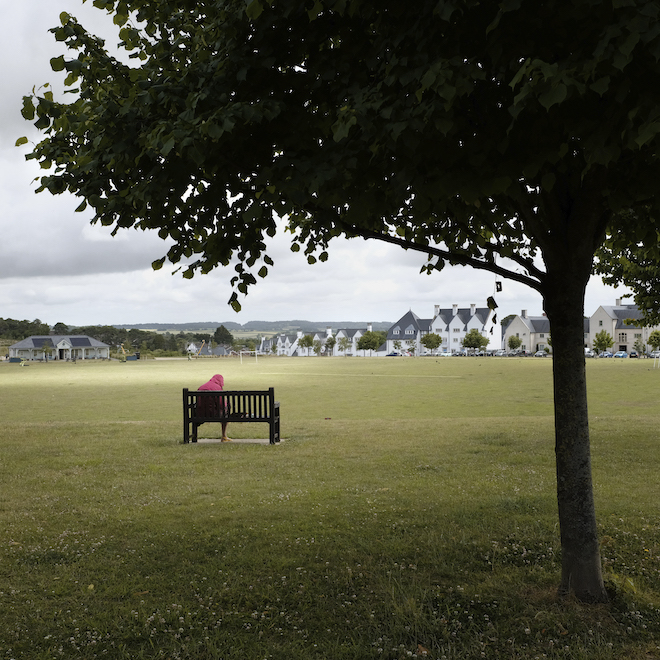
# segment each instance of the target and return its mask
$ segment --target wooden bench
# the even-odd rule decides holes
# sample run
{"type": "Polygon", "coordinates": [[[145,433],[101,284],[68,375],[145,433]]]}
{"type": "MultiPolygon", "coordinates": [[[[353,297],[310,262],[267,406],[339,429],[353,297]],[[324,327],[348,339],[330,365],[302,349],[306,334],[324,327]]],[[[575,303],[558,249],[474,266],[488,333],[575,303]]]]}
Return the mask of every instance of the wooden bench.
{"type": "Polygon", "coordinates": [[[274,387],[264,391],[214,391],[210,390],[198,391],[190,391],[184,387],[183,392],[184,443],[197,442],[198,427],[205,423],[213,422],[220,423],[231,423],[258,422],[268,423],[270,431],[270,445],[280,442],[280,403],[274,400],[274,387]]]}

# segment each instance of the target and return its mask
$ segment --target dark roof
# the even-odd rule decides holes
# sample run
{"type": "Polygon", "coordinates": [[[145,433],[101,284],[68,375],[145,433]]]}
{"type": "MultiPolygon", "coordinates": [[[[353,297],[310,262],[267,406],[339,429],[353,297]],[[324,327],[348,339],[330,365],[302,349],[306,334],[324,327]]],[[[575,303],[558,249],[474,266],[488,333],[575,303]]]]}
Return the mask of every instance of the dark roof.
{"type": "Polygon", "coordinates": [[[16,349],[30,349],[48,347],[54,347],[64,340],[68,342],[73,347],[109,347],[109,345],[93,338],[83,335],[50,335],[48,336],[32,336],[18,342],[10,347],[16,349]]]}
{"type": "Polygon", "coordinates": [[[457,312],[455,315],[453,306],[452,308],[439,309],[436,318],[441,320],[445,327],[442,329],[447,330],[450,324],[456,316],[465,328],[472,317],[476,316],[483,328],[489,317],[490,312],[489,308],[475,308],[474,316],[471,308],[457,308],[457,312]]]}
{"type": "Polygon", "coordinates": [[[387,335],[387,339],[401,339],[400,335],[393,333],[397,328],[404,333],[408,328],[412,327],[416,334],[417,331],[430,332],[432,319],[420,319],[414,312],[409,311],[396,323],[389,328],[387,335]]]}

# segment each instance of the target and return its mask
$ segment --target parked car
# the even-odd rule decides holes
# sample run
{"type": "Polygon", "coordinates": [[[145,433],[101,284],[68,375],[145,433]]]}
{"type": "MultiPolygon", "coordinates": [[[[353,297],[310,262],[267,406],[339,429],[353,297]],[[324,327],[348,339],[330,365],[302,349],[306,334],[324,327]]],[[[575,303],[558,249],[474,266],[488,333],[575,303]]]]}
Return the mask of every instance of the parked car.
{"type": "Polygon", "coordinates": [[[537,351],[534,355],[534,357],[546,357],[546,355],[547,355],[545,351],[537,351]]]}
{"type": "Polygon", "coordinates": [[[595,354],[593,350],[589,349],[585,349],[585,357],[590,358],[591,358],[595,357],[595,354]]]}
{"type": "Polygon", "coordinates": [[[660,358],[660,351],[654,351],[650,353],[649,357],[654,358],[660,358]]]}
{"type": "Polygon", "coordinates": [[[628,356],[627,352],[623,351],[618,351],[618,352],[614,354],[614,358],[627,358],[628,356]]]}
{"type": "Polygon", "coordinates": [[[629,357],[632,358],[638,358],[639,356],[636,350],[631,350],[629,354],[629,357]]]}
{"type": "Polygon", "coordinates": [[[402,355],[398,352],[395,351],[388,353],[387,356],[400,356],[402,355]]]}
{"type": "Polygon", "coordinates": [[[606,358],[612,358],[613,356],[613,354],[612,353],[608,351],[603,351],[599,356],[599,357],[606,358]]]}
{"type": "Polygon", "coordinates": [[[494,355],[498,357],[505,357],[507,354],[508,353],[504,350],[497,350],[494,355]]]}

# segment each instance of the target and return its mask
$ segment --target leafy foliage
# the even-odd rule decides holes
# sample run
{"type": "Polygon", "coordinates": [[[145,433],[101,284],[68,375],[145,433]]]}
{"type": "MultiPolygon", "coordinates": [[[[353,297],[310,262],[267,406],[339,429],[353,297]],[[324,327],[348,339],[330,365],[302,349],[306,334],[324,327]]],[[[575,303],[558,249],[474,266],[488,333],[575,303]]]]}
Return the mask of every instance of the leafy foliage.
{"type": "Polygon", "coordinates": [[[427,350],[433,351],[440,347],[442,343],[442,337],[436,333],[429,333],[420,338],[420,342],[427,350]]]}
{"type": "Polygon", "coordinates": [[[650,346],[652,346],[654,350],[660,349],[660,331],[654,329],[649,335],[647,342],[650,346]]]}
{"type": "Polygon", "coordinates": [[[216,330],[213,336],[213,340],[219,344],[232,346],[234,339],[232,334],[227,329],[224,325],[220,325],[216,330]]]}
{"type": "Polygon", "coordinates": [[[472,328],[465,336],[462,342],[462,346],[465,348],[478,350],[484,348],[488,345],[489,341],[487,337],[483,336],[476,328],[472,328]]]}
{"type": "Polygon", "coordinates": [[[515,351],[520,348],[522,344],[522,340],[521,338],[517,336],[511,335],[508,340],[508,348],[513,351],[515,351]]]}
{"type": "Polygon", "coordinates": [[[572,3],[515,1],[486,6],[476,0],[460,3],[428,0],[411,5],[392,0],[372,4],[351,0],[315,2],[313,9],[293,0],[184,3],[108,0],[94,4],[114,14],[122,44],[136,63],[130,67],[107,54],[102,44],[65,12],[53,34],[73,53],[50,61],[77,97],[69,104],[57,102],[50,91],[25,97],[22,113],[48,135],[30,154],[47,170],[40,187],[56,194],[68,189],[94,208],[94,220],[115,228],[153,229],[175,241],[166,258],[182,265],[185,277],[234,262],[236,291],[242,293],[273,265],[264,242],[277,231],[277,217],[287,217],[310,262],[327,259],[327,241],[338,235],[372,237],[428,253],[430,272],[448,262],[483,267],[543,291],[547,278],[534,260],[539,252],[560,259],[552,241],[579,245],[591,255],[608,225],[626,240],[627,221],[611,213],[643,201],[655,205],[658,86],[649,83],[660,71],[660,36],[657,31],[658,3],[650,0],[624,3],[581,0],[572,3]],[[571,223],[565,224],[566,201],[572,200],[571,223]],[[504,268],[497,255],[514,261],[514,268],[504,268]]]}
{"type": "Polygon", "coordinates": [[[358,350],[371,351],[377,351],[384,341],[383,335],[387,333],[377,332],[367,330],[358,340],[356,345],[358,350]]]}
{"type": "Polygon", "coordinates": [[[648,326],[660,324],[660,232],[655,221],[654,211],[647,207],[642,207],[635,211],[626,211],[623,215],[629,224],[629,231],[623,236],[615,232],[610,233],[598,252],[597,272],[601,274],[605,283],[615,285],[622,283],[633,291],[634,301],[641,311],[643,316],[641,322],[648,326]]]}
{"type": "Polygon", "coordinates": [[[606,330],[602,330],[597,333],[594,337],[593,345],[594,349],[600,353],[607,350],[614,345],[614,341],[610,334],[606,330]]]}

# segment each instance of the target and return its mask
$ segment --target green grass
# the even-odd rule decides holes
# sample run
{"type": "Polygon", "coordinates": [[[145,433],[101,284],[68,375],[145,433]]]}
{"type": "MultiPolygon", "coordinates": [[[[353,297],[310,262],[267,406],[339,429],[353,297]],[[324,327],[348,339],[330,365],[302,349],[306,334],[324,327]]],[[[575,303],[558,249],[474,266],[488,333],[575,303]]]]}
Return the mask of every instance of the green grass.
{"type": "MultiPolygon", "coordinates": [[[[595,491],[605,574],[613,600],[605,607],[556,600],[560,561],[555,494],[551,360],[530,359],[268,358],[264,359],[30,364],[1,364],[0,520],[0,659],[106,658],[219,659],[507,658],[634,659],[660,658],[660,539],[657,477],[660,373],[649,360],[588,360],[595,491]],[[182,445],[181,388],[196,388],[214,373],[223,373],[228,389],[261,389],[273,385],[282,410],[282,445],[224,444],[182,445]]],[[[229,425],[232,437],[267,437],[267,425],[229,425]]],[[[220,430],[209,427],[201,435],[217,438],[220,430]]]]}

